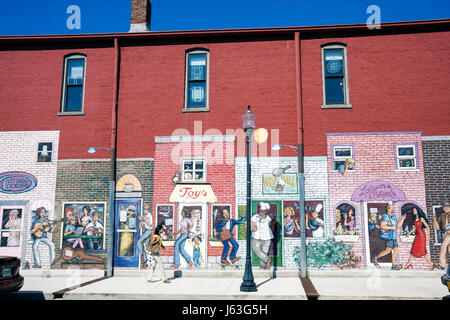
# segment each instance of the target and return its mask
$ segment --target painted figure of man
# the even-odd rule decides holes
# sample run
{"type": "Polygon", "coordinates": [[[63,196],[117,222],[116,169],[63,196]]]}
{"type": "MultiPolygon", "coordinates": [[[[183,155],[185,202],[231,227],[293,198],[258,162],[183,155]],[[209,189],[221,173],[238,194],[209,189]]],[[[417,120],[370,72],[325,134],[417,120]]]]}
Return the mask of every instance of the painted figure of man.
{"type": "Polygon", "coordinates": [[[144,205],[143,208],[143,214],[138,218],[141,231],[141,235],[137,242],[138,250],[139,250],[139,254],[143,256],[143,262],[147,261],[147,257],[146,252],[143,247],[144,242],[148,241],[150,237],[153,230],[152,217],[151,213],[149,211],[149,205],[144,205]]]}
{"type": "Polygon", "coordinates": [[[55,253],[55,247],[52,241],[48,237],[48,233],[52,233],[56,225],[51,226],[48,220],[45,216],[46,209],[44,207],[40,207],[35,211],[37,212],[36,217],[31,226],[30,232],[32,236],[33,240],[32,250],[34,259],[34,263],[33,268],[41,268],[41,265],[39,249],[39,244],[43,243],[48,246],[51,264],[51,266],[56,262],[55,253]]]}
{"type": "MultiPolygon", "coordinates": [[[[92,215],[93,221],[89,222],[88,224],[83,232],[87,234],[89,236],[95,236],[102,235],[104,231],[102,224],[99,221],[99,216],[98,212],[94,212],[93,217],[92,215]]],[[[94,244],[93,246],[94,239],[89,237],[88,242],[88,246],[90,250],[94,250],[94,244]]],[[[98,250],[102,249],[102,238],[98,238],[94,240],[98,242],[97,249],[98,250]]]]}
{"type": "Polygon", "coordinates": [[[227,208],[223,208],[223,219],[217,224],[216,229],[217,232],[221,232],[227,230],[231,233],[231,238],[226,240],[222,240],[223,246],[223,250],[221,258],[221,263],[225,264],[230,265],[230,263],[227,259],[228,252],[231,244],[232,248],[231,250],[230,257],[231,263],[235,263],[237,261],[242,257],[236,256],[239,246],[233,236],[233,229],[235,225],[243,223],[245,219],[245,216],[238,220],[230,219],[230,214],[227,208]]]}
{"type": "Polygon", "coordinates": [[[437,220],[433,212],[433,219],[434,225],[437,230],[441,232],[442,240],[440,250],[439,259],[439,263],[436,267],[441,270],[446,268],[446,257],[448,252],[450,252],[450,202],[443,202],[443,209],[444,211],[437,220]]]}
{"type": "Polygon", "coordinates": [[[402,265],[396,263],[399,252],[398,248],[397,235],[397,229],[401,228],[406,217],[406,215],[403,216],[399,223],[398,223],[396,215],[394,213],[394,209],[393,204],[389,203],[386,208],[387,213],[382,215],[380,225],[380,229],[386,231],[390,234],[389,240],[385,240],[385,249],[376,256],[372,258],[372,262],[378,269],[380,266],[378,263],[378,259],[392,252],[392,270],[398,270],[402,269],[402,265]]]}
{"type": "Polygon", "coordinates": [[[311,217],[306,223],[308,227],[308,229],[312,230],[312,234],[313,238],[320,238],[324,237],[324,222],[319,216],[319,212],[323,209],[323,205],[319,203],[314,210],[311,215],[311,217]]]}
{"type": "Polygon", "coordinates": [[[268,255],[271,241],[274,237],[270,226],[271,218],[267,215],[267,211],[270,209],[270,205],[267,203],[261,202],[260,205],[259,213],[252,216],[251,220],[252,242],[252,248],[254,252],[258,257],[260,261],[260,269],[270,269],[271,259],[268,255]]]}

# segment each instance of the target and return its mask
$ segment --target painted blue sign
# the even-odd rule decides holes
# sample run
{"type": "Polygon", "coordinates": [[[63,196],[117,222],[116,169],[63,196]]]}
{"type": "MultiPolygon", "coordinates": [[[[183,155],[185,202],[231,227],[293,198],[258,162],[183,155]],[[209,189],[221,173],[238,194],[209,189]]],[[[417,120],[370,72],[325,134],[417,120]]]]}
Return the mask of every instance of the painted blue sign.
{"type": "Polygon", "coordinates": [[[35,188],[37,184],[37,179],[32,175],[28,173],[24,172],[6,172],[0,174],[0,192],[8,194],[17,194],[27,192],[35,188]]]}

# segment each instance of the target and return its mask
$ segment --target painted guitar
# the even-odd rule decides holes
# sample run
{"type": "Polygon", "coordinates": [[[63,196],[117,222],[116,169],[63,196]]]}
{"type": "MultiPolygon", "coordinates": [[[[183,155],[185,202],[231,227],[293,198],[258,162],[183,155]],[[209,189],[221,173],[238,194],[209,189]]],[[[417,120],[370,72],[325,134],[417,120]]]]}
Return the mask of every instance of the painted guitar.
{"type": "Polygon", "coordinates": [[[95,262],[104,263],[104,259],[100,257],[92,255],[86,253],[84,249],[80,248],[78,249],[74,249],[69,245],[70,246],[65,246],[61,251],[61,257],[66,261],[70,263],[89,262],[95,262]]]}
{"type": "Polygon", "coordinates": [[[63,217],[62,219],[55,221],[54,221],[49,224],[45,223],[47,222],[41,223],[36,223],[33,228],[30,232],[33,236],[38,238],[42,237],[43,233],[46,232],[53,232],[49,230],[52,230],[54,226],[58,223],[64,222],[65,219],[63,217]]]}

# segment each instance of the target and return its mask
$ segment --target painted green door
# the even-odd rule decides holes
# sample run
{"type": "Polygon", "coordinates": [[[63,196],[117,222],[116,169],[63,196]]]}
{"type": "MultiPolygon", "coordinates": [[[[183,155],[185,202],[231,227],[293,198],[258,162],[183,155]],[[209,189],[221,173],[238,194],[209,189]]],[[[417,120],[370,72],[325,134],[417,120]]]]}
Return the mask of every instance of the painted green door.
{"type": "MultiPolygon", "coordinates": [[[[282,205],[281,201],[277,201],[258,200],[252,201],[252,216],[258,212],[260,202],[264,202],[269,204],[270,208],[267,214],[272,218],[272,231],[274,235],[274,239],[273,239],[269,249],[269,254],[272,258],[271,266],[282,266],[282,238],[283,234],[282,229],[282,205]]],[[[252,262],[253,266],[259,266],[260,264],[259,258],[256,255],[252,249],[252,262]]]]}

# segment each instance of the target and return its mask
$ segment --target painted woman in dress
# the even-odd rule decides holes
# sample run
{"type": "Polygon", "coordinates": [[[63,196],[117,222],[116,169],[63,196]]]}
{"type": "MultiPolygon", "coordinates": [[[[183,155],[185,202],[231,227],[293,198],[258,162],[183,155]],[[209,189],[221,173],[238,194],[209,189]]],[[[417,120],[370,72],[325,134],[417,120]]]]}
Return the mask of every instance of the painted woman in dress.
{"type": "Polygon", "coordinates": [[[404,269],[412,268],[412,262],[413,258],[420,258],[424,257],[430,265],[430,270],[434,270],[435,264],[432,262],[427,254],[426,244],[427,240],[425,231],[423,229],[427,229],[428,234],[430,234],[430,229],[425,215],[421,209],[415,206],[412,211],[414,218],[414,224],[411,230],[407,236],[410,236],[416,230],[416,235],[411,247],[409,259],[404,269]]]}

